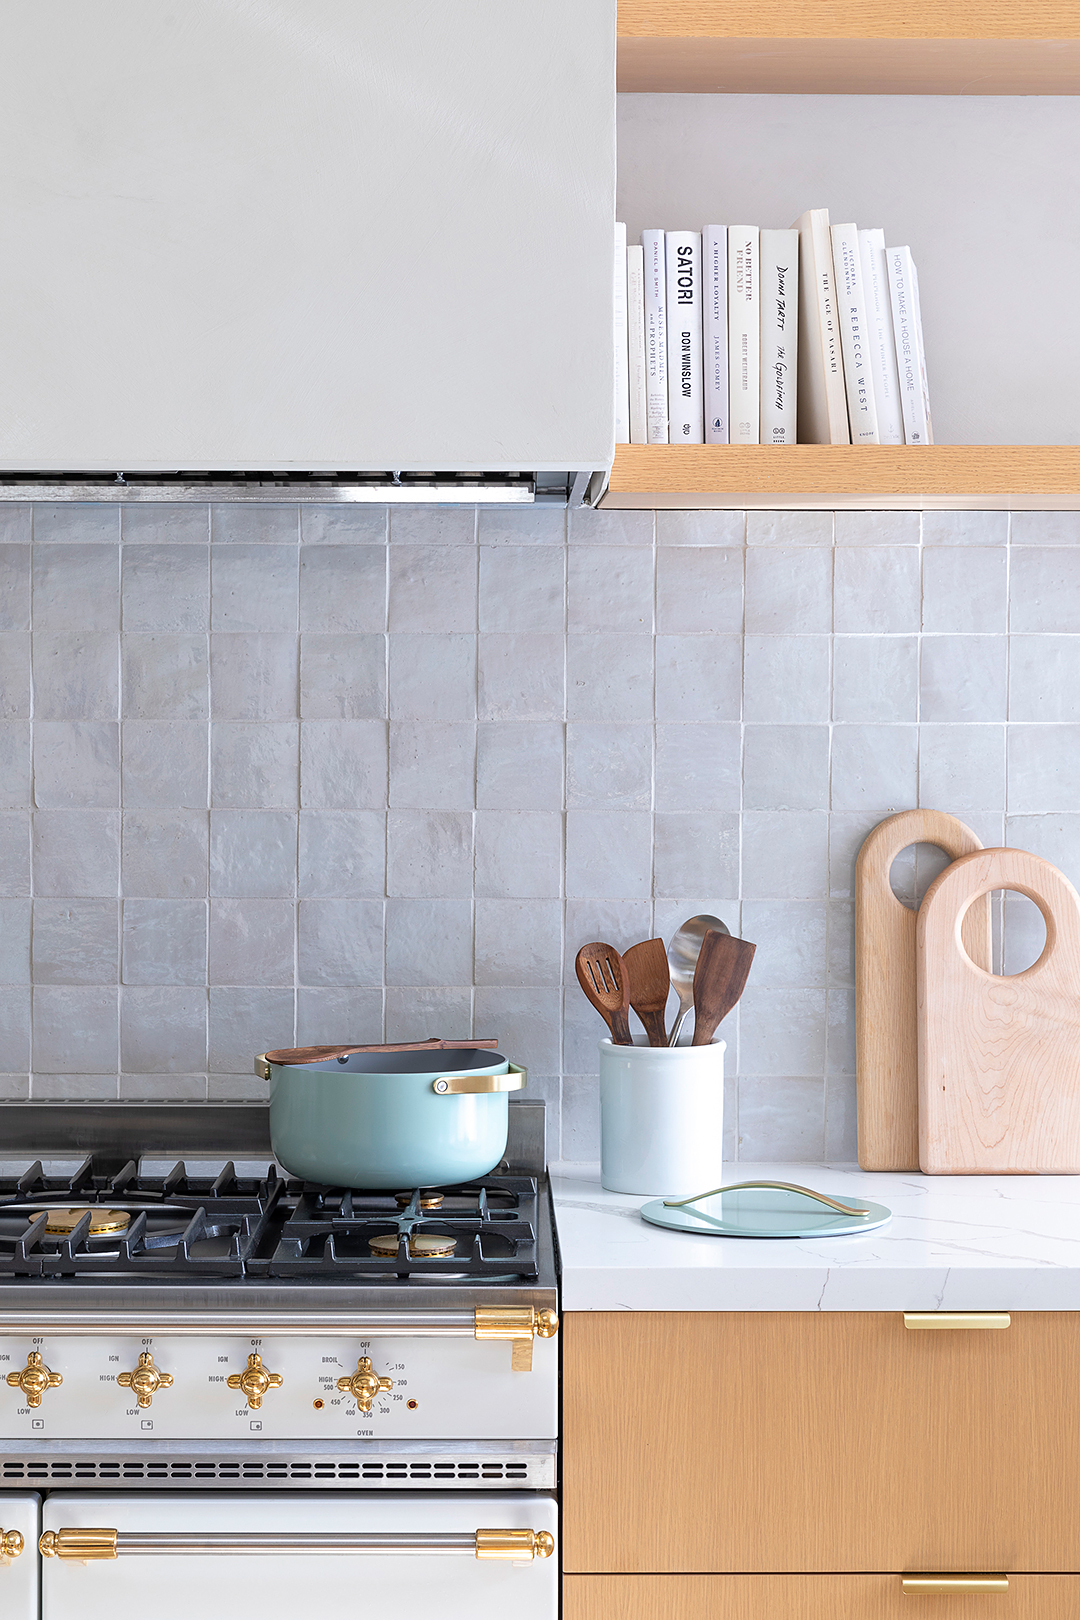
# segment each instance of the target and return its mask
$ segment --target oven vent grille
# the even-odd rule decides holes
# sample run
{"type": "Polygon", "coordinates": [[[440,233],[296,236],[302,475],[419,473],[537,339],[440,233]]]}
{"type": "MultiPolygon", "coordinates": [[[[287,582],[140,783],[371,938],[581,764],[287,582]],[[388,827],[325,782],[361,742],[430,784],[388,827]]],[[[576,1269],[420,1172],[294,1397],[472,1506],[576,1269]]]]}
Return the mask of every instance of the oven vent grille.
{"type": "Polygon", "coordinates": [[[0,1485],[67,1485],[115,1487],[159,1483],[170,1486],[315,1487],[324,1489],[335,1485],[424,1488],[465,1487],[475,1489],[506,1487],[551,1488],[554,1484],[554,1458],[544,1455],[501,1460],[299,1459],[222,1458],[92,1459],[88,1458],[4,1459],[0,1464],[0,1485]]]}

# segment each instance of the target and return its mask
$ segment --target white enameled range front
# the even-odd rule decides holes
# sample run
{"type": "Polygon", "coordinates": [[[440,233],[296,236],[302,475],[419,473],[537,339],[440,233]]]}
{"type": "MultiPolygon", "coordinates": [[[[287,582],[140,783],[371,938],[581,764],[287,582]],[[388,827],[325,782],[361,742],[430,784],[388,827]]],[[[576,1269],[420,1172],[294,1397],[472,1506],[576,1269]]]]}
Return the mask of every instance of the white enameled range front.
{"type": "MultiPolygon", "coordinates": [[[[523,1620],[556,1620],[556,1468],[558,1364],[554,1253],[546,1181],[536,1159],[537,1105],[516,1105],[508,1164],[472,1187],[372,1195],[291,1183],[249,1153],[194,1152],[185,1140],[182,1159],[100,1150],[80,1159],[41,1147],[27,1158],[0,1157],[0,1576],[2,1620],[143,1620],[168,1592],[167,1613],[258,1620],[277,1608],[352,1613],[362,1593],[365,1612],[432,1607],[449,1620],[513,1610],[523,1620]],[[389,1230],[394,1241],[381,1258],[367,1240],[389,1230]]],[[[215,1144],[226,1122],[212,1110],[144,1110],[136,1127],[129,1110],[101,1109],[100,1130],[138,1131],[169,1149],[168,1117],[183,1112],[182,1130],[215,1144]]],[[[21,1121],[24,1133],[63,1129],[30,1105],[21,1121]]],[[[263,1129],[249,1118],[231,1124],[242,1136],[263,1129]]]]}

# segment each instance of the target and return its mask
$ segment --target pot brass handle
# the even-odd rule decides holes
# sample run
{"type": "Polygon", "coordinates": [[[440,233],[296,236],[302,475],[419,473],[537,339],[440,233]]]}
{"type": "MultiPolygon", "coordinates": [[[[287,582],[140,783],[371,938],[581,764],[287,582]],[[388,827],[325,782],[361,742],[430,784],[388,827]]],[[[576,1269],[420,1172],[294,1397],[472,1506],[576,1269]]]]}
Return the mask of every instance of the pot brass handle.
{"type": "Polygon", "coordinates": [[[847,1205],[828,1196],[798,1184],[768,1180],[759,1180],[727,1185],[680,1200],[664,1200],[664,1208],[680,1208],[726,1192],[760,1188],[782,1190],[800,1194],[843,1214],[851,1216],[868,1216],[871,1212],[866,1208],[847,1205]]]}
{"type": "Polygon", "coordinates": [[[901,1591],[906,1594],[965,1592],[996,1593],[1008,1593],[1009,1581],[1007,1574],[973,1573],[912,1573],[901,1575],[901,1591]]]}
{"type": "Polygon", "coordinates": [[[432,1083],[432,1090],[439,1095],[491,1094],[521,1090],[527,1083],[527,1069],[511,1063],[506,1074],[485,1073],[438,1077],[432,1083]]]}

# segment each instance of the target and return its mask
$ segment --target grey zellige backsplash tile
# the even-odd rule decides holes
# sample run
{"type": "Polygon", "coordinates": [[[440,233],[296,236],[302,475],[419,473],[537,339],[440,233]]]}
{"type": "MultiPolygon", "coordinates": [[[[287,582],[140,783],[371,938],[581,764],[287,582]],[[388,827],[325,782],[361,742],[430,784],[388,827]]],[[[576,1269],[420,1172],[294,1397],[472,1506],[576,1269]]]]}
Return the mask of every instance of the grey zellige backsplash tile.
{"type": "MultiPolygon", "coordinates": [[[[575,983],[574,952],[588,938],[625,946],[709,910],[760,946],[750,988],[721,1031],[728,1042],[728,1151],[750,1158],[854,1155],[852,868],[862,838],[884,814],[920,803],[964,816],[984,840],[1031,848],[1080,878],[1080,524],[1073,513],[598,512],[540,509],[6,506],[0,516],[0,1099],[259,1099],[251,1058],[269,1045],[495,1033],[549,1104],[550,1151],[586,1159],[597,1153],[596,1042],[604,1030],[575,983]]],[[[1038,931],[1021,905],[1003,908],[1006,965],[1028,959],[1038,931]]],[[[933,870],[923,858],[897,863],[896,886],[920,893],[933,870]]]]}

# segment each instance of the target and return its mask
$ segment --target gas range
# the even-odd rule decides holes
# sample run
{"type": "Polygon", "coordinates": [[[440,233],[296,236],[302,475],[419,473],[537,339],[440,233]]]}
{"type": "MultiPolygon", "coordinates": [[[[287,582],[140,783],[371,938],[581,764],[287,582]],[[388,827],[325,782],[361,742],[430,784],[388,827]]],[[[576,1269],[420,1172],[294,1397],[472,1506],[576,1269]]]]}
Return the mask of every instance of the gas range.
{"type": "Polygon", "coordinates": [[[302,1184],[272,1162],[265,1109],[253,1107],[5,1105],[0,1115],[0,1486],[124,1487],[155,1482],[171,1488],[552,1489],[555,1479],[557,1376],[557,1284],[551,1208],[543,1160],[543,1104],[514,1102],[506,1160],[494,1174],[466,1186],[378,1193],[302,1184]]]}

